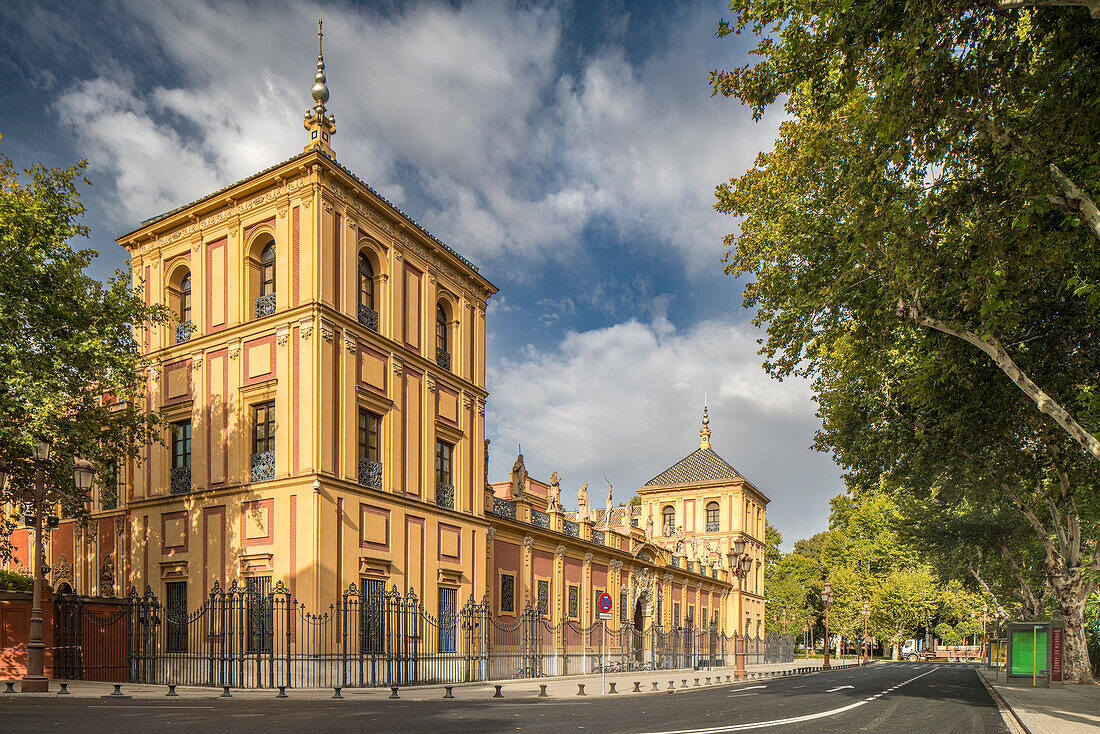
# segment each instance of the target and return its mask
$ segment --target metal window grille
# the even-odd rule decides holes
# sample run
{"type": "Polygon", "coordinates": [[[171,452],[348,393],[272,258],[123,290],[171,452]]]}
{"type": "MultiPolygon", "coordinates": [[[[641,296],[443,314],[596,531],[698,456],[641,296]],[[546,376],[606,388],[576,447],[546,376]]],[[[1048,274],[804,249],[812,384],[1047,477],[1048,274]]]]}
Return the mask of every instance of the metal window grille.
{"type": "Polygon", "coordinates": [[[171,653],[186,653],[188,649],[187,623],[188,619],[187,608],[187,581],[174,581],[165,583],[166,596],[165,612],[166,632],[165,651],[171,653]]]}
{"type": "Polygon", "coordinates": [[[185,494],[191,491],[191,470],[192,429],[190,420],[171,423],[172,447],[172,458],[170,484],[170,493],[174,495],[185,494]]]}
{"type": "Polygon", "coordinates": [[[500,578],[500,608],[502,613],[514,613],[515,609],[515,579],[513,575],[506,574],[502,574],[500,578]]]}
{"type": "Polygon", "coordinates": [[[531,523],[534,525],[549,529],[549,515],[546,513],[532,507],[531,514],[531,523]]]}
{"type": "Polygon", "coordinates": [[[706,506],[706,532],[718,532],[719,526],[719,504],[712,502],[706,506]]]}
{"type": "Polygon", "coordinates": [[[445,312],[442,305],[438,304],[436,312],[436,361],[439,366],[446,370],[450,370],[449,335],[449,330],[445,312]]]}
{"type": "Polygon", "coordinates": [[[385,592],[385,580],[361,578],[362,598],[360,602],[360,648],[362,653],[379,654],[384,652],[384,630],[385,616],[384,612],[385,592]]]}
{"type": "Polygon", "coordinates": [[[247,653],[271,653],[272,649],[274,633],[271,594],[271,576],[258,576],[245,578],[245,588],[247,596],[247,653]]]}
{"type": "Polygon", "coordinates": [[[175,326],[175,342],[177,344],[189,341],[192,335],[192,326],[188,323],[180,323],[175,326]]]}
{"type": "Polygon", "coordinates": [[[512,519],[516,519],[516,504],[514,501],[506,500],[494,497],[493,502],[492,512],[498,516],[505,517],[512,519]]]}
{"type": "Polygon", "coordinates": [[[620,611],[620,622],[624,624],[628,621],[628,612],[627,608],[628,602],[628,592],[625,590],[621,590],[620,593],[619,605],[620,611]]]}
{"type": "Polygon", "coordinates": [[[565,520],[563,523],[563,532],[568,536],[575,537],[579,537],[579,524],[573,521],[565,520]]]}
{"type": "Polygon", "coordinates": [[[457,607],[457,589],[448,587],[439,587],[440,596],[439,603],[440,610],[439,617],[439,653],[456,653],[457,607]]]}
{"type": "Polygon", "coordinates": [[[674,602],[673,607],[673,620],[674,626],[679,627],[680,624],[681,612],[680,602],[674,602]]]}
{"type": "Polygon", "coordinates": [[[657,623],[660,624],[660,622],[663,618],[663,594],[658,590],[657,597],[656,613],[657,615],[657,623]]]}
{"type": "Polygon", "coordinates": [[[568,588],[568,611],[567,616],[572,619],[579,619],[579,587],[575,585],[570,585],[568,588]]]}
{"type": "Polygon", "coordinates": [[[358,310],[358,320],[360,324],[377,333],[379,332],[379,316],[377,311],[365,305],[359,305],[358,310]]]}
{"type": "Polygon", "coordinates": [[[537,612],[544,617],[549,617],[549,594],[550,588],[548,580],[538,580],[537,585],[537,612]]]}

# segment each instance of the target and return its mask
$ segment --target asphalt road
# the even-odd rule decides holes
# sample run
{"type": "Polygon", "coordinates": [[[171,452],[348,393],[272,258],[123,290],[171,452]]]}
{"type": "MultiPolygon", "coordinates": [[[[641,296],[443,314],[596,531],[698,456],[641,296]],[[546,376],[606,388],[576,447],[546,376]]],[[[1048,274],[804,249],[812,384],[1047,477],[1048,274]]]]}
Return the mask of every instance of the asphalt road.
{"type": "Polygon", "coordinates": [[[722,686],[665,694],[625,694],[597,699],[537,699],[493,701],[356,701],[353,695],[342,701],[314,700],[184,700],[168,703],[157,700],[49,699],[0,698],[0,731],[15,733],[60,731],[138,733],[153,731],[250,732],[261,734],[367,731],[412,733],[444,731],[450,734],[473,732],[556,732],[678,734],[708,734],[765,729],[784,732],[923,732],[927,734],[1007,732],[997,707],[972,668],[927,664],[887,664],[735,686],[722,686]]]}

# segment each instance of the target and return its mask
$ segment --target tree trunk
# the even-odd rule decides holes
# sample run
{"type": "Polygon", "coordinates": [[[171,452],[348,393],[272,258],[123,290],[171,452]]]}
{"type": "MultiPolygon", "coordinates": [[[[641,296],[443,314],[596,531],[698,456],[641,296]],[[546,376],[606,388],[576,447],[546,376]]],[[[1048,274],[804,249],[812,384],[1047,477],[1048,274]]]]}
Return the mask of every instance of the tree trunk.
{"type": "Polygon", "coordinates": [[[1054,586],[1054,596],[1057,609],[1065,622],[1065,632],[1063,662],[1064,680],[1068,683],[1095,684],[1092,674],[1085,632],[1084,612],[1088,595],[1085,587],[1090,585],[1080,572],[1068,578],[1058,578],[1054,586]]]}

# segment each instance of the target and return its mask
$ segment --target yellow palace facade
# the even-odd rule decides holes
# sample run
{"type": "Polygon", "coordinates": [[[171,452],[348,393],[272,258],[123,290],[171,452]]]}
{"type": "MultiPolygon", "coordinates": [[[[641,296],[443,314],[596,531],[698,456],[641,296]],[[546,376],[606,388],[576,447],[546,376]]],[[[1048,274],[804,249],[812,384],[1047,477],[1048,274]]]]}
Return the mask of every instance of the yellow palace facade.
{"type": "MultiPolygon", "coordinates": [[[[615,601],[615,621],[643,626],[715,626],[726,633],[758,632],[763,614],[762,560],[765,496],[735,473],[713,480],[703,475],[642,487],[640,505],[595,510],[579,495],[577,511],[563,510],[558,483],[528,478],[520,456],[511,482],[488,484],[485,363],[486,303],[497,289],[471,264],[338,163],[330,145],[335,128],[320,54],[312,108],[304,122],[309,141],[301,154],[145,223],[117,240],[130,254],[134,279],[149,304],[164,304],[177,317],[172,324],[138,330],[146,361],[144,408],[163,413],[170,426],[163,445],[147,446],[142,461],[114,468],[93,501],[92,523],[82,528],[66,521],[47,538],[48,582],[84,595],[110,597],[147,589],[170,609],[199,609],[215,590],[236,586],[264,594],[278,584],[305,609],[324,610],[352,583],[369,596],[390,589],[415,594],[426,611],[451,616],[467,599],[485,600],[499,619],[516,618],[528,607],[555,623],[593,624],[598,596],[606,591],[615,601]],[[742,586],[728,568],[727,553],[735,536],[745,539],[756,565],[742,586]],[[712,499],[722,507],[723,532],[713,534],[703,516],[712,499]]],[[[30,530],[16,530],[11,568],[29,570],[30,530]]]]}

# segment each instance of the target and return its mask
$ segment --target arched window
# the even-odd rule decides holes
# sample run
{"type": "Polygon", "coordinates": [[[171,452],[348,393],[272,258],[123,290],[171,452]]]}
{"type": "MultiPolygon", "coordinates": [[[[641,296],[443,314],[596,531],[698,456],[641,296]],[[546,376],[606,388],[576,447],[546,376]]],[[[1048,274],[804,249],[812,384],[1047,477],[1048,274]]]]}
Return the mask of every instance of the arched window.
{"type": "Polygon", "coordinates": [[[375,304],[374,281],[374,270],[369,258],[361,252],[358,262],[358,318],[359,322],[374,331],[378,332],[378,316],[375,304]]]}
{"type": "Polygon", "coordinates": [[[671,535],[674,531],[675,519],[675,509],[670,505],[663,508],[663,519],[662,526],[664,534],[667,536],[671,535]]]}
{"type": "Polygon", "coordinates": [[[256,318],[261,318],[274,313],[276,309],[276,256],[274,243],[268,243],[261,252],[259,260],[259,294],[255,301],[255,312],[256,318]]]}
{"type": "Polygon", "coordinates": [[[260,257],[261,281],[260,295],[263,296],[275,294],[275,252],[274,243],[267,245],[262,252],[260,257]]]}
{"type": "Polygon", "coordinates": [[[191,306],[191,280],[189,272],[184,278],[181,285],[180,309],[179,320],[182,323],[190,323],[192,307],[191,306]]]}
{"type": "Polygon", "coordinates": [[[706,532],[719,532],[719,506],[717,502],[711,502],[706,507],[706,532]]]}
{"type": "Polygon", "coordinates": [[[441,368],[449,370],[451,363],[451,358],[449,346],[449,331],[446,313],[442,304],[437,304],[435,325],[436,341],[436,359],[437,363],[441,368]]]}

